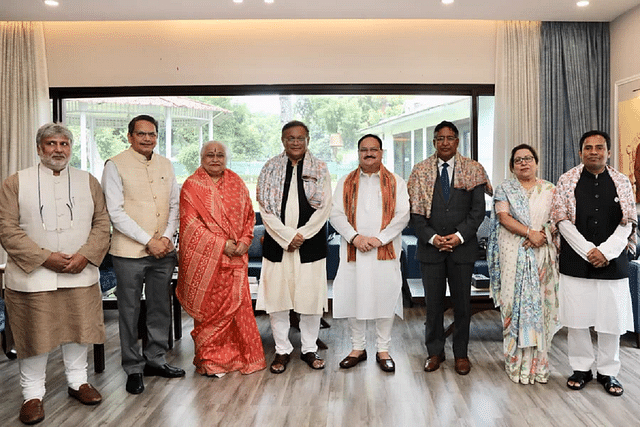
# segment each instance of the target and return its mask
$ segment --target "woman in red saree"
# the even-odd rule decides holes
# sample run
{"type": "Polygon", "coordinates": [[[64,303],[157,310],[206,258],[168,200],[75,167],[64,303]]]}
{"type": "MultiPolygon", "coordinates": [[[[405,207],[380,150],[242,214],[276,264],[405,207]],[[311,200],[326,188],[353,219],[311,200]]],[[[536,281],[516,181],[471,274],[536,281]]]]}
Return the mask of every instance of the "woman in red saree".
{"type": "Polygon", "coordinates": [[[248,258],[247,251],[252,239],[255,216],[248,190],[240,177],[231,170],[226,169],[226,146],[214,141],[205,144],[201,153],[201,166],[183,183],[180,200],[180,236],[179,271],[177,295],[185,311],[194,318],[194,329],[191,333],[195,346],[194,364],[198,373],[209,376],[235,371],[247,374],[266,368],[263,347],[252,308],[248,279],[248,258]]]}

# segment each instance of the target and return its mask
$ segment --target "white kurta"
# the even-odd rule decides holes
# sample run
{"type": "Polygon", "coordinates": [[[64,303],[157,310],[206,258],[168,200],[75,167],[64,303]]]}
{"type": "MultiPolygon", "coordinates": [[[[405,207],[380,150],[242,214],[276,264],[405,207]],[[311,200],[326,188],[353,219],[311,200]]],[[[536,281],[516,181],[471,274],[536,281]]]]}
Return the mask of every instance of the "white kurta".
{"type": "MultiPolygon", "coordinates": [[[[593,326],[597,332],[621,335],[634,328],[631,301],[628,278],[612,280],[588,279],[568,276],[561,273],[559,287],[559,318],[562,325],[571,328],[587,328],[593,326]]],[[[620,255],[626,246],[628,236],[632,228],[630,223],[626,226],[619,226],[613,234],[603,243],[598,248],[607,259],[613,259],[620,255]]],[[[585,239],[571,222],[567,220],[558,223],[558,228],[571,247],[585,260],[587,252],[596,246],[585,239]]]]}
{"type": "Polygon", "coordinates": [[[402,280],[399,260],[402,248],[401,232],[407,226],[410,216],[410,207],[406,183],[402,178],[394,174],[396,179],[396,207],[393,219],[384,230],[380,230],[382,219],[382,199],[379,174],[361,174],[357,198],[356,220],[357,232],[347,220],[343,202],[343,189],[346,176],[339,181],[335,191],[330,219],[333,226],[342,236],[340,250],[340,262],[336,277],[333,283],[333,318],[353,317],[360,319],[392,318],[395,312],[402,319],[402,298],[401,294],[402,280]],[[381,261],[377,259],[377,249],[366,252],[356,251],[356,262],[347,262],[347,242],[351,240],[356,233],[367,237],[377,237],[384,245],[392,241],[397,259],[381,261]]]}
{"type": "Polygon", "coordinates": [[[314,212],[307,223],[301,227],[297,228],[299,215],[297,183],[297,168],[294,166],[286,207],[284,225],[278,216],[266,212],[260,207],[261,217],[266,230],[284,250],[282,262],[272,262],[263,257],[261,275],[256,304],[256,310],[264,310],[269,313],[293,309],[300,314],[321,315],[327,308],[327,289],[326,258],[311,263],[301,263],[299,251],[289,252],[285,250],[298,232],[306,239],[311,238],[326,224],[331,210],[331,180],[328,173],[324,180],[324,197],[321,208],[314,212]]]}

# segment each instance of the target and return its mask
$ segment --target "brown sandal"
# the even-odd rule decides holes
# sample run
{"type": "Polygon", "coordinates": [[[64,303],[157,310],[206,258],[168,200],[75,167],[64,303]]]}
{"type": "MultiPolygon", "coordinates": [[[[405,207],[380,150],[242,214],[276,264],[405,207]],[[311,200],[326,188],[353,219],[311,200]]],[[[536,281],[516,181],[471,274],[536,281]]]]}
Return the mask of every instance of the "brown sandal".
{"type": "Polygon", "coordinates": [[[270,366],[270,371],[275,374],[279,374],[284,372],[290,360],[290,354],[276,354],[274,359],[270,366]]]}
{"type": "Polygon", "coordinates": [[[301,360],[302,360],[307,363],[307,365],[313,369],[317,370],[324,369],[324,360],[321,358],[319,356],[316,352],[307,352],[309,353],[305,353],[301,354],[301,360]],[[315,365],[316,360],[317,361],[322,362],[320,366],[315,365]]]}

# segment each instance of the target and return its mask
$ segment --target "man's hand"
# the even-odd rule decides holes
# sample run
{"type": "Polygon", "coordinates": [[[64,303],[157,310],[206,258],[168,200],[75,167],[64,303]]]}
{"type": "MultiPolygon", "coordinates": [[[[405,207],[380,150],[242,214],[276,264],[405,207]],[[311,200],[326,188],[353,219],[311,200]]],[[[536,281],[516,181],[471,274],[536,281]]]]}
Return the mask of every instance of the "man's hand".
{"type": "Polygon", "coordinates": [[[433,241],[434,246],[435,246],[441,251],[452,252],[454,248],[461,244],[461,242],[456,233],[443,236],[436,235],[433,241]]]}
{"type": "Polygon", "coordinates": [[[299,233],[297,233],[292,240],[289,245],[287,249],[288,252],[292,252],[300,248],[300,247],[304,242],[305,240],[303,236],[299,233]]]}
{"type": "Polygon", "coordinates": [[[88,263],[88,259],[84,256],[78,253],[76,253],[70,257],[69,261],[66,267],[61,271],[64,273],[74,274],[78,274],[82,272],[88,263]]]}
{"type": "Polygon", "coordinates": [[[147,253],[153,256],[157,259],[160,259],[167,255],[173,247],[173,245],[170,240],[165,237],[161,238],[162,239],[153,238],[147,243],[146,248],[147,253]]]}
{"type": "Polygon", "coordinates": [[[588,260],[594,267],[599,268],[607,266],[609,262],[604,256],[597,248],[592,248],[587,254],[587,258],[588,260]]]}
{"type": "Polygon", "coordinates": [[[59,252],[53,252],[45,261],[42,266],[53,271],[57,273],[63,273],[65,269],[69,263],[72,256],[70,255],[59,252]]]}
{"type": "Polygon", "coordinates": [[[352,242],[357,249],[362,252],[367,252],[376,248],[382,246],[382,242],[378,238],[374,237],[370,237],[361,235],[357,235],[352,242]]]}

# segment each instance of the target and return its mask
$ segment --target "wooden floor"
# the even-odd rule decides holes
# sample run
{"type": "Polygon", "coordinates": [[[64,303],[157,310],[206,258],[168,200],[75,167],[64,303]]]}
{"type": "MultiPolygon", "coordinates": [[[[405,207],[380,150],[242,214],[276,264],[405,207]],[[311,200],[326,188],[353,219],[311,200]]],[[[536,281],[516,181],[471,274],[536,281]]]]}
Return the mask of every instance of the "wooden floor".
{"type": "MultiPolygon", "coordinates": [[[[350,350],[347,322],[326,317],[332,328],[321,330],[320,336],[330,347],[320,352],[328,364],[324,371],[312,371],[299,358],[299,333],[291,332],[295,348],[292,361],[284,374],[275,375],[266,370],[246,376],[234,372],[216,380],[195,374],[192,364],[193,344],[189,334],[193,322],[183,313],[184,336],[168,355],[169,363],[186,368],[186,379],[145,378],[146,392],[136,396],[128,394],[124,388],[126,377],[121,369],[117,329],[117,311],[105,311],[107,329],[106,370],[100,374],[93,373],[90,354],[90,380],[102,393],[104,400],[98,407],[85,407],[69,397],[59,349],[50,356],[47,373],[47,392],[44,402],[46,417],[41,426],[269,426],[612,426],[640,425],[640,378],[638,372],[640,353],[631,336],[623,336],[621,347],[622,369],[618,377],[625,387],[624,396],[617,398],[607,395],[601,386],[593,380],[583,391],[570,391],[565,384],[570,371],[566,354],[566,332],[562,329],[554,339],[551,355],[552,375],[548,385],[523,385],[513,384],[503,372],[501,331],[498,311],[478,313],[472,318],[470,352],[473,368],[468,376],[458,376],[453,369],[450,337],[447,342],[447,361],[438,371],[429,374],[422,371],[425,359],[424,332],[424,306],[405,308],[405,320],[397,319],[394,325],[391,353],[396,362],[396,374],[383,373],[376,365],[374,345],[369,345],[369,360],[350,370],[339,370],[338,363],[350,350]]],[[[19,385],[18,364],[0,355],[0,426],[21,426],[17,418],[22,399],[19,385]]],[[[273,357],[274,347],[267,315],[258,315],[257,319],[269,363],[273,357]]],[[[373,329],[370,325],[367,338],[373,344],[373,329]]]]}

